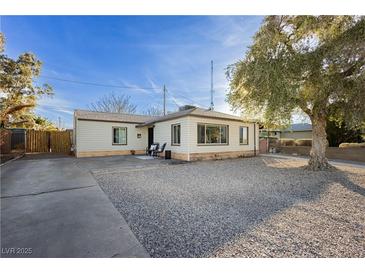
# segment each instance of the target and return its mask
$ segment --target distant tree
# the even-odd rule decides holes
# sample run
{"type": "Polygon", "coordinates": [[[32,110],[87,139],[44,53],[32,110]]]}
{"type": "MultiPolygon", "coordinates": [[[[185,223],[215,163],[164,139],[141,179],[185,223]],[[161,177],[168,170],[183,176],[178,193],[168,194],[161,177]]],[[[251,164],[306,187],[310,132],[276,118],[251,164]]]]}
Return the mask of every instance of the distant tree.
{"type": "Polygon", "coordinates": [[[157,107],[153,106],[150,107],[142,113],[145,115],[154,116],[162,116],[163,114],[163,110],[157,107]]]}
{"type": "Polygon", "coordinates": [[[230,82],[230,91],[228,97],[228,101],[234,108],[253,113],[258,112],[264,113],[265,124],[278,123],[288,123],[294,110],[300,109],[310,117],[313,129],[313,139],[308,168],[312,170],[322,170],[330,167],[325,154],[328,143],[326,137],[326,122],[329,117],[333,120],[346,122],[349,127],[359,126],[365,119],[365,22],[364,17],[358,16],[268,16],[264,20],[251,45],[244,59],[230,66],[227,71],[227,75],[230,82]],[[330,113],[330,107],[336,105],[337,112],[330,113]]]}
{"type": "Polygon", "coordinates": [[[89,109],[93,111],[105,112],[118,113],[135,113],[136,111],[137,106],[131,103],[130,100],[130,96],[126,96],[122,94],[121,95],[117,95],[113,93],[111,93],[101,97],[95,102],[90,104],[89,109]]]}
{"type": "Polygon", "coordinates": [[[339,124],[334,121],[330,120],[328,120],[326,128],[327,138],[330,147],[337,147],[342,143],[360,143],[364,141],[362,134],[362,130],[361,127],[355,128],[348,128],[344,122],[342,122],[339,124]]]}
{"type": "Polygon", "coordinates": [[[5,44],[5,38],[3,33],[0,33],[0,52],[1,54],[4,50],[5,44]]]}
{"type": "Polygon", "coordinates": [[[42,130],[53,131],[58,130],[58,127],[52,122],[48,119],[44,117],[42,117],[38,115],[34,115],[33,122],[34,120],[34,124],[32,128],[38,130],[42,130]]]}
{"type": "Polygon", "coordinates": [[[48,84],[44,84],[41,86],[35,86],[33,82],[40,74],[42,64],[40,60],[38,60],[34,54],[28,53],[21,54],[15,61],[4,54],[4,35],[1,33],[0,40],[0,114],[0,121],[1,127],[10,127],[18,123],[24,122],[31,112],[32,109],[36,106],[36,102],[40,95],[52,95],[52,89],[48,84]]]}

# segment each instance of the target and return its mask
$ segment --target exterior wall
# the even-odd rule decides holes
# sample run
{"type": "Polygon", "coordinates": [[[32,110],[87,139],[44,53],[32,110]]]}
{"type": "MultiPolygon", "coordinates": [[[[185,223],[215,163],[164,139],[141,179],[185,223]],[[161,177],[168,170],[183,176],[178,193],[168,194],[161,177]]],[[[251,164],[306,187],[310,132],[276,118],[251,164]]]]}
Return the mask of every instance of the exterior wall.
{"type": "Polygon", "coordinates": [[[280,138],[287,139],[312,139],[312,131],[296,131],[294,132],[281,132],[281,134],[280,138]]]}
{"type": "MultiPolygon", "coordinates": [[[[219,159],[254,156],[254,124],[235,121],[201,117],[187,116],[171,120],[156,123],[154,127],[154,142],[158,142],[161,144],[166,143],[166,150],[171,150],[172,154],[172,158],[190,161],[208,159],[219,159]],[[198,123],[206,123],[228,125],[229,128],[228,145],[197,145],[197,127],[198,123]],[[171,145],[171,126],[174,124],[181,124],[181,141],[180,145],[171,145]],[[249,138],[248,145],[239,145],[239,126],[247,126],[249,138]]],[[[75,140],[76,154],[77,157],[121,155],[130,154],[133,149],[137,154],[144,153],[148,143],[148,127],[136,128],[136,124],[111,122],[76,120],[75,140]],[[127,145],[112,145],[112,127],[127,127],[127,145]],[[143,136],[139,139],[136,137],[139,132],[143,136]]],[[[259,154],[259,128],[256,124],[256,154],[259,154]]]]}
{"type": "Polygon", "coordinates": [[[112,122],[94,121],[77,120],[76,135],[76,157],[97,156],[119,155],[130,154],[131,150],[135,150],[136,154],[144,152],[147,146],[148,140],[148,128],[136,128],[136,124],[112,122]],[[112,127],[127,127],[127,145],[112,145],[112,127]],[[137,138],[137,133],[141,133],[141,138],[137,138]]]}
{"type": "MultiPolygon", "coordinates": [[[[219,159],[241,157],[251,156],[254,155],[254,124],[235,121],[198,117],[189,116],[157,123],[156,122],[154,130],[154,141],[160,143],[160,145],[166,142],[166,150],[171,150],[172,154],[172,158],[190,161],[208,159],[219,159]],[[198,123],[207,123],[227,125],[229,126],[229,143],[226,145],[197,145],[197,127],[198,123]],[[180,146],[171,145],[171,124],[181,124],[181,142],[180,146]],[[247,126],[249,129],[249,138],[248,145],[239,145],[239,126],[247,126]]],[[[259,154],[259,127],[256,125],[256,154],[259,154]]]]}
{"type": "MultiPolygon", "coordinates": [[[[365,148],[347,148],[331,147],[327,147],[326,150],[326,157],[330,159],[336,159],[345,160],[356,161],[365,162],[365,148]]],[[[286,147],[280,147],[280,153],[292,155],[300,155],[309,156],[309,155],[311,148],[310,146],[296,146],[288,147],[290,146],[286,147]]]]}
{"type": "Polygon", "coordinates": [[[180,153],[188,153],[189,151],[188,147],[189,143],[189,136],[188,131],[189,127],[188,122],[188,117],[181,117],[181,118],[160,122],[156,123],[154,127],[154,142],[159,142],[160,145],[167,143],[165,150],[171,150],[172,154],[180,153]],[[181,128],[180,145],[171,145],[171,126],[174,124],[180,124],[181,128]]]}
{"type": "MultiPolygon", "coordinates": [[[[193,117],[189,117],[189,153],[200,153],[223,152],[232,151],[230,152],[239,151],[254,151],[254,123],[245,123],[237,121],[222,120],[218,119],[195,117],[191,116],[193,117]],[[228,125],[229,129],[228,144],[226,145],[201,145],[197,144],[197,125],[200,123],[206,123],[228,125]],[[248,145],[239,145],[239,126],[248,126],[248,134],[249,136],[248,145]]],[[[257,125],[256,127],[256,147],[258,152],[259,142],[259,130],[257,125]]]]}

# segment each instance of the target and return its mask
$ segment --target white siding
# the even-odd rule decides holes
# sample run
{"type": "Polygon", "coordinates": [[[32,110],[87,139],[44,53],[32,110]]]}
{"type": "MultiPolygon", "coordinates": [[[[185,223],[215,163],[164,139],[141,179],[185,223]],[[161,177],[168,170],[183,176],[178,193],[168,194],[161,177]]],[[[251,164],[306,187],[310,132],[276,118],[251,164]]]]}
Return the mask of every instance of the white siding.
{"type": "MultiPolygon", "coordinates": [[[[185,153],[221,152],[232,151],[254,151],[254,123],[243,123],[236,121],[232,121],[216,119],[188,116],[177,119],[156,123],[154,130],[154,141],[160,143],[160,145],[166,142],[167,144],[166,149],[174,152],[185,153]],[[229,145],[197,145],[197,127],[198,123],[207,123],[227,125],[229,126],[229,145]],[[181,125],[181,142],[180,146],[171,146],[171,125],[178,123],[181,125]],[[249,129],[249,140],[248,145],[239,145],[239,126],[247,126],[249,129]]],[[[256,124],[256,149],[258,152],[259,136],[259,130],[256,124]]]]}
{"type": "MultiPolygon", "coordinates": [[[[250,151],[254,150],[254,123],[245,123],[237,121],[222,120],[218,119],[207,118],[197,117],[192,116],[188,117],[189,121],[189,127],[187,131],[189,135],[188,137],[189,143],[189,149],[190,153],[216,152],[241,151],[250,151]],[[197,145],[197,127],[198,123],[201,123],[227,125],[229,126],[229,145],[197,145]],[[248,145],[239,145],[239,126],[246,126],[249,128],[248,131],[249,138],[248,145]]],[[[256,126],[256,148],[258,151],[258,144],[259,140],[258,135],[258,126],[256,126]]]]}
{"type": "Polygon", "coordinates": [[[188,153],[189,136],[188,132],[189,128],[188,123],[188,117],[183,117],[177,119],[160,122],[156,123],[154,129],[154,142],[158,142],[160,145],[160,147],[163,143],[167,143],[165,150],[170,150],[173,152],[184,153],[188,153]],[[174,124],[180,124],[181,126],[181,131],[180,146],[174,145],[173,147],[171,144],[171,126],[174,124]]]}
{"type": "Polygon", "coordinates": [[[143,150],[147,147],[148,141],[148,128],[136,128],[136,124],[126,123],[111,122],[93,121],[77,120],[76,144],[78,152],[89,151],[106,151],[129,150],[143,150]],[[127,145],[112,145],[112,127],[127,127],[127,145]],[[137,133],[141,133],[141,138],[137,138],[137,133]]]}
{"type": "MultiPolygon", "coordinates": [[[[166,149],[176,153],[182,153],[186,154],[193,153],[252,151],[254,150],[254,124],[235,121],[189,116],[156,123],[154,127],[154,142],[159,142],[161,145],[166,142],[166,149]],[[197,127],[198,123],[205,123],[229,125],[229,145],[197,145],[197,127]],[[171,124],[181,124],[181,142],[180,146],[171,146],[171,124]],[[249,140],[248,145],[239,145],[239,126],[247,126],[249,129],[249,140]]],[[[138,150],[143,150],[147,147],[148,141],[148,127],[136,128],[136,124],[112,122],[94,121],[76,120],[76,146],[77,152],[99,151],[138,150]],[[112,145],[112,127],[127,127],[127,145],[112,145]],[[137,136],[138,132],[142,135],[138,140],[137,136]]],[[[258,154],[259,140],[259,129],[256,125],[256,149],[258,154]]]]}

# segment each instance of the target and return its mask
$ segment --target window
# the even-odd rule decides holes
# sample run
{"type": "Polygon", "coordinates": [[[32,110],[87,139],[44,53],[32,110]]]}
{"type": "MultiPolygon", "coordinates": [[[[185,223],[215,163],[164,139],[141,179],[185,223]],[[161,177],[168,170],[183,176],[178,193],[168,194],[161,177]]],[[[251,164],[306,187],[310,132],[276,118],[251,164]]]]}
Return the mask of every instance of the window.
{"type": "Polygon", "coordinates": [[[180,145],[181,133],[181,128],[180,124],[175,124],[171,126],[172,132],[172,136],[171,134],[172,138],[171,143],[173,145],[180,145]]]}
{"type": "Polygon", "coordinates": [[[228,125],[224,125],[204,124],[198,124],[197,130],[198,132],[197,140],[198,144],[228,144],[228,125]]]}
{"type": "Polygon", "coordinates": [[[239,138],[240,144],[244,145],[248,145],[248,127],[240,127],[239,130],[239,138]]]}
{"type": "Polygon", "coordinates": [[[125,127],[113,127],[113,145],[127,145],[127,128],[125,127]]]}

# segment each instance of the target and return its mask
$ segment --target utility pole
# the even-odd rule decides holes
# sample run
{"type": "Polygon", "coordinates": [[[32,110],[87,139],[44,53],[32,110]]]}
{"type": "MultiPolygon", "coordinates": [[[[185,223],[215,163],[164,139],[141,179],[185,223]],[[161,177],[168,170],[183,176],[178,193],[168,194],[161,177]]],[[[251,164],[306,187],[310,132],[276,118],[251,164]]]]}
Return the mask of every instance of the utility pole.
{"type": "Polygon", "coordinates": [[[213,60],[211,60],[211,97],[210,110],[214,110],[213,95],[213,60]]]}
{"type": "Polygon", "coordinates": [[[163,113],[165,117],[166,114],[166,87],[164,84],[163,89],[163,113]]]}
{"type": "Polygon", "coordinates": [[[58,120],[58,128],[61,129],[61,118],[59,115],[58,120]]]}

